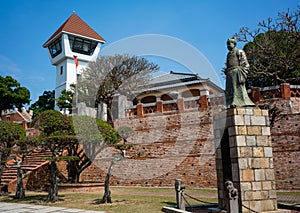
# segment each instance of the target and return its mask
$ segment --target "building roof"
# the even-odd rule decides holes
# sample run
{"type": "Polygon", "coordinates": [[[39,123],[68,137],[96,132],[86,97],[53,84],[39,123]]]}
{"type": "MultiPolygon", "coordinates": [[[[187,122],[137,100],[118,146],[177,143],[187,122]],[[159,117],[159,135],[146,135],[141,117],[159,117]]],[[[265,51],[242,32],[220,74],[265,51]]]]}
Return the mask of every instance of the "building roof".
{"type": "Polygon", "coordinates": [[[171,71],[170,72],[165,74],[154,77],[149,83],[151,86],[155,86],[168,85],[177,83],[181,83],[193,80],[197,80],[201,81],[206,80],[201,78],[198,75],[190,73],[182,73],[171,71]]]}
{"type": "Polygon", "coordinates": [[[206,81],[208,79],[203,79],[198,76],[198,75],[190,73],[182,73],[171,71],[170,72],[165,74],[154,77],[151,81],[150,79],[149,86],[151,88],[157,88],[176,87],[182,85],[182,86],[185,85],[192,83],[190,82],[198,83],[202,83],[206,81]]]}
{"type": "Polygon", "coordinates": [[[90,38],[98,41],[103,43],[106,41],[96,32],[85,22],[76,14],[74,12],[56,31],[55,33],[51,35],[49,39],[43,44],[43,47],[47,47],[52,40],[58,36],[63,32],[69,33],[81,36],[90,38]]]}
{"type": "Polygon", "coordinates": [[[171,71],[169,73],[157,76],[150,80],[149,84],[145,86],[146,85],[143,86],[144,90],[144,92],[147,91],[152,91],[161,90],[180,87],[188,86],[198,84],[205,84],[209,85],[219,91],[223,91],[221,88],[212,82],[211,82],[209,78],[208,79],[204,79],[200,77],[196,74],[188,73],[183,73],[171,71]]]}

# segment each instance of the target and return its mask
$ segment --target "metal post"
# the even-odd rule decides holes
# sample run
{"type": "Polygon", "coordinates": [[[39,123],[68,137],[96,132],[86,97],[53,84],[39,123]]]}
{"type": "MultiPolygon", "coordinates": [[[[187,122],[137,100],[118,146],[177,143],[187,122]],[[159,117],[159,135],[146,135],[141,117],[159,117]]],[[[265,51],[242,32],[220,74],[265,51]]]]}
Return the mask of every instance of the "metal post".
{"type": "Polygon", "coordinates": [[[185,187],[186,186],[182,185],[181,179],[175,179],[175,183],[176,197],[177,208],[183,210],[185,210],[185,202],[183,197],[184,195],[184,191],[185,187]]]}

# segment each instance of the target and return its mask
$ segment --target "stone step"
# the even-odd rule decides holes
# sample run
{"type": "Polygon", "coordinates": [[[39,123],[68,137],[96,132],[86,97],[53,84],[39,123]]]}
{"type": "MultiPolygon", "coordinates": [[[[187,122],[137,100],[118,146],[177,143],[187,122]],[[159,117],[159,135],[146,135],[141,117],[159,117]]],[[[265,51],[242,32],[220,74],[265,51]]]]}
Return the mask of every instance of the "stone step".
{"type": "MultiPolygon", "coordinates": [[[[41,152],[43,151],[38,150],[33,152],[22,162],[21,167],[21,169],[25,170],[26,173],[34,171],[39,168],[46,163],[51,155],[52,155],[51,152],[47,151],[41,152]]],[[[1,185],[9,185],[11,182],[16,180],[17,178],[17,170],[15,161],[13,159],[9,162],[9,166],[13,166],[10,168],[4,168],[3,173],[3,175],[1,181],[1,185]]],[[[84,154],[82,154],[82,158],[84,158],[84,154]]]]}
{"type": "Polygon", "coordinates": [[[25,165],[27,166],[23,166],[20,168],[27,170],[31,170],[36,169],[34,168],[41,166],[39,165],[25,165]]]}
{"type": "Polygon", "coordinates": [[[1,183],[6,183],[11,181],[17,178],[16,177],[15,175],[13,178],[7,178],[3,177],[1,181],[1,183]]]}
{"type": "Polygon", "coordinates": [[[3,171],[3,173],[8,172],[16,172],[17,170],[17,168],[5,168],[3,171]]]}
{"type": "Polygon", "coordinates": [[[27,165],[36,164],[40,164],[46,161],[47,160],[29,160],[31,161],[26,161],[21,165],[27,165]]]}
{"type": "Polygon", "coordinates": [[[34,158],[43,158],[51,156],[51,154],[33,154],[29,156],[28,155],[27,159],[34,158]]]}
{"type": "Polygon", "coordinates": [[[7,173],[3,173],[2,176],[3,177],[12,176],[18,173],[16,172],[11,172],[7,173]]]}
{"type": "Polygon", "coordinates": [[[25,159],[24,163],[25,162],[34,160],[32,161],[43,161],[48,160],[50,156],[40,157],[34,157],[34,156],[31,158],[30,158],[25,159]]]}
{"type": "Polygon", "coordinates": [[[17,173],[13,174],[7,175],[3,175],[2,178],[2,179],[15,178],[17,173]]]}
{"type": "MultiPolygon", "coordinates": [[[[42,151],[39,149],[40,150],[33,151],[24,161],[21,166],[22,169],[26,170],[26,172],[29,172],[34,170],[38,168],[47,161],[47,157],[48,159],[51,155],[51,152],[47,151],[42,151]]],[[[8,160],[8,166],[10,166],[10,168],[6,167],[4,168],[3,173],[1,180],[1,185],[6,185],[15,180],[16,180],[17,176],[17,170],[15,161],[12,158],[9,162],[8,160]]]]}

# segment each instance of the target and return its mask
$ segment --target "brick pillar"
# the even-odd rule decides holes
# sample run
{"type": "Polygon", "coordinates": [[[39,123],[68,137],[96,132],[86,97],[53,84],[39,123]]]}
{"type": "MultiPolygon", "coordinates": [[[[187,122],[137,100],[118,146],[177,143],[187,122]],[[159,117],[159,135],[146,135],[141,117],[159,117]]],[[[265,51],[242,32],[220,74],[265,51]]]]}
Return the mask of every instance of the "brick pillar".
{"type": "Polygon", "coordinates": [[[225,187],[225,181],[229,179],[233,182],[234,187],[238,189],[238,198],[239,212],[251,212],[249,208],[257,212],[290,212],[285,210],[277,210],[277,202],[275,184],[275,177],[274,173],[272,148],[270,132],[268,111],[257,108],[233,108],[222,112],[214,116],[214,131],[216,147],[216,162],[218,189],[219,209],[225,209],[229,212],[228,207],[230,199],[225,187]]]}
{"type": "Polygon", "coordinates": [[[143,108],[143,104],[142,103],[138,103],[137,106],[137,116],[143,116],[144,115],[143,108]]]}
{"type": "Polygon", "coordinates": [[[207,109],[209,105],[208,98],[208,96],[206,95],[202,96],[201,95],[199,101],[200,107],[200,109],[207,109]]]}
{"type": "Polygon", "coordinates": [[[259,101],[260,101],[260,88],[258,87],[254,87],[253,89],[252,87],[251,94],[251,100],[255,103],[259,101]]]}
{"type": "Polygon", "coordinates": [[[201,89],[200,92],[200,100],[199,98],[200,109],[207,109],[209,105],[208,99],[209,95],[209,91],[206,89],[201,89]]]}
{"type": "Polygon", "coordinates": [[[180,112],[184,111],[184,99],[182,97],[178,97],[177,102],[178,111],[180,112]]]}
{"type": "Polygon", "coordinates": [[[284,83],[280,85],[281,89],[281,95],[282,99],[287,100],[291,99],[290,98],[290,84],[288,83],[284,83]]]}
{"type": "Polygon", "coordinates": [[[156,102],[157,110],[158,113],[162,113],[163,111],[163,103],[161,100],[156,102]]]}
{"type": "Polygon", "coordinates": [[[22,126],[25,131],[27,128],[27,123],[24,119],[22,122],[22,126]]]}

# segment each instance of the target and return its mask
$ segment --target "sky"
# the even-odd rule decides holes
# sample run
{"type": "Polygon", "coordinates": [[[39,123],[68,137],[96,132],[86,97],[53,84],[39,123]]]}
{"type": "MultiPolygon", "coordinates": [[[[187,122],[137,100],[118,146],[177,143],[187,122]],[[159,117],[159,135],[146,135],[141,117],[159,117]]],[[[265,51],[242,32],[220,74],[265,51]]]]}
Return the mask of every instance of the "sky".
{"type": "MultiPolygon", "coordinates": [[[[130,37],[152,34],[172,37],[188,44],[197,50],[208,60],[220,81],[219,86],[224,87],[224,80],[221,74],[221,70],[224,66],[227,52],[226,43],[227,39],[239,31],[240,27],[257,28],[257,23],[268,18],[276,18],[278,13],[289,10],[294,11],[300,4],[300,0],[253,0],[249,1],[233,0],[225,1],[217,0],[101,0],[0,0],[0,21],[1,25],[0,42],[0,76],[11,76],[31,91],[31,104],[35,102],[40,94],[46,91],[55,89],[55,67],[51,65],[46,49],[41,46],[74,12],[80,17],[92,28],[106,40],[103,50],[110,45],[130,37]]],[[[158,63],[163,73],[172,70],[180,72],[186,68],[176,62],[170,62],[160,59],[149,57],[153,62],[158,63]]],[[[238,43],[238,48],[242,48],[243,44],[238,43]]],[[[207,79],[204,72],[202,77],[207,79]]]]}

